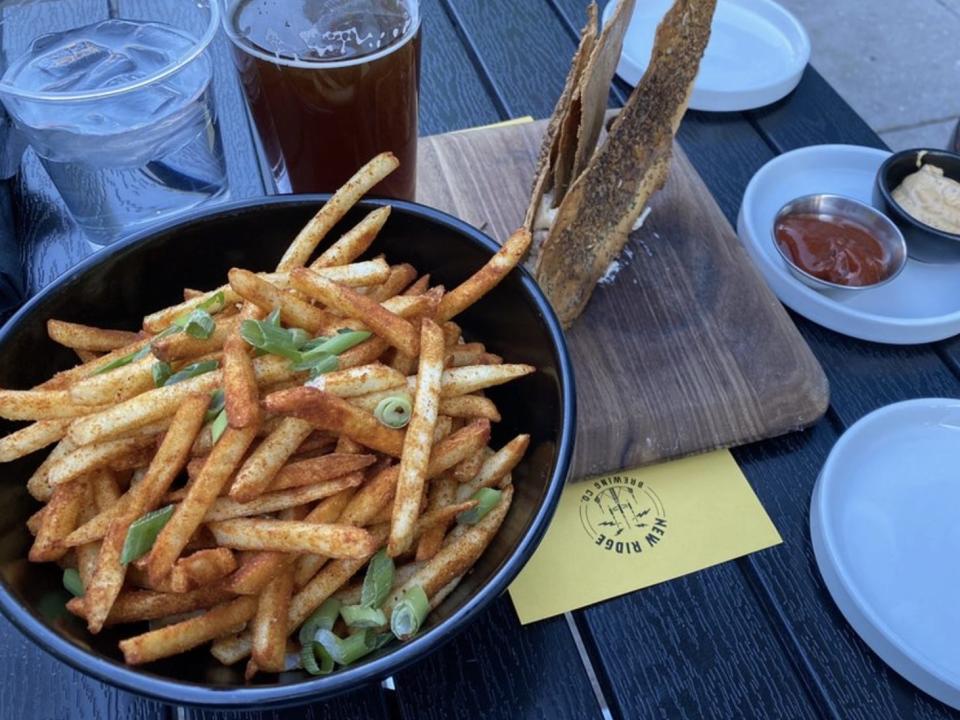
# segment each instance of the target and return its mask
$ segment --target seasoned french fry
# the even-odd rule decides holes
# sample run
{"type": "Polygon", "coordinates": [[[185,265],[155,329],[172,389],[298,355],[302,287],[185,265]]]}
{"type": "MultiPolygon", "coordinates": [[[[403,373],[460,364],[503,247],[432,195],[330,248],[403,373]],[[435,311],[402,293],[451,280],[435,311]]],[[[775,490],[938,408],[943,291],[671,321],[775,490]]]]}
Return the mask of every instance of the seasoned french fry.
{"type": "Polygon", "coordinates": [[[375,336],[347,351],[339,356],[339,367],[341,370],[371,363],[379,359],[390,346],[386,341],[381,338],[375,336]]]}
{"type": "MultiPolygon", "coordinates": [[[[367,192],[399,166],[399,162],[392,153],[381,153],[365,165],[333,195],[299,233],[285,253],[278,266],[278,271],[285,271],[304,266],[316,248],[329,232],[358,201],[367,192]]],[[[335,264],[326,261],[324,265],[335,264]]]]}
{"type": "Polygon", "coordinates": [[[518,229],[504,243],[500,249],[482,268],[456,288],[445,294],[438,312],[438,319],[449,320],[468,308],[502,281],[510,271],[520,263],[529,248],[531,241],[531,234],[526,229],[518,229]]]}
{"type": "Polygon", "coordinates": [[[369,556],[376,548],[371,549],[374,541],[370,533],[360,528],[337,524],[325,524],[296,521],[242,518],[208,523],[209,528],[220,545],[241,550],[268,550],[284,552],[309,552],[337,558],[353,558],[369,556]]]}
{"type": "Polygon", "coordinates": [[[391,210],[390,206],[385,206],[372,211],[359,223],[346,233],[319,256],[309,267],[314,270],[335,266],[342,266],[352,262],[368,249],[389,217],[391,210]]]}
{"type": "Polygon", "coordinates": [[[390,268],[388,277],[378,286],[372,289],[367,295],[373,300],[377,302],[382,302],[399,294],[413,282],[417,275],[417,271],[412,265],[406,264],[401,264],[390,268]]]}
{"type": "Polygon", "coordinates": [[[266,409],[271,412],[289,414],[307,421],[317,428],[344,434],[362,445],[398,458],[402,452],[404,432],[383,426],[373,415],[352,405],[347,401],[332,394],[309,387],[298,387],[268,395],[264,401],[266,409]]]}
{"type": "Polygon", "coordinates": [[[213,607],[203,615],[120,641],[119,645],[127,663],[133,665],[142,664],[184,652],[231,632],[250,620],[256,610],[257,599],[252,597],[241,597],[213,607]]]}
{"type": "Polygon", "coordinates": [[[37,421],[21,429],[0,438],[0,462],[9,462],[25,456],[50,445],[62,439],[65,435],[72,421],[68,419],[50,419],[37,421]]]}
{"type": "Polygon", "coordinates": [[[410,546],[426,483],[435,427],[438,415],[440,391],[444,360],[444,346],[442,330],[431,319],[423,319],[421,335],[421,354],[417,378],[418,382],[411,418],[405,436],[394,502],[391,527],[388,544],[388,553],[393,557],[400,555],[410,546]]]}
{"type": "Polygon", "coordinates": [[[424,294],[429,291],[431,277],[428,273],[419,278],[403,291],[402,295],[407,296],[418,296],[424,294]]]}
{"type": "Polygon", "coordinates": [[[339,285],[308,269],[299,268],[292,271],[290,277],[292,286],[306,295],[317,300],[348,317],[359,319],[375,333],[400,350],[412,355],[417,355],[419,340],[412,324],[407,320],[392,312],[373,300],[351,289],[339,285]]]}
{"type": "Polygon", "coordinates": [[[151,342],[151,338],[143,338],[125,347],[114,350],[101,356],[94,360],[57,373],[49,380],[36,387],[37,390],[64,390],[78,380],[91,376],[102,370],[108,365],[121,358],[139,351],[151,342]]]}
{"type": "Polygon", "coordinates": [[[500,364],[504,361],[501,356],[486,352],[485,347],[480,343],[465,343],[456,345],[448,350],[446,356],[446,367],[460,367],[470,365],[479,365],[500,364]]]}
{"type": "Polygon", "coordinates": [[[11,420],[39,420],[75,418],[97,412],[103,408],[99,406],[86,405],[74,401],[67,390],[44,390],[0,390],[0,417],[11,420]]]}
{"type": "Polygon", "coordinates": [[[71,349],[100,352],[107,352],[124,347],[141,339],[137,333],[119,330],[104,329],[80,324],[51,319],[47,323],[47,331],[51,340],[71,349]]]}
{"type": "MultiPolygon", "coordinates": [[[[100,542],[92,542],[76,547],[77,567],[83,587],[86,588],[90,586],[95,570],[100,546],[100,542]]],[[[85,481],[86,488],[81,497],[78,519],[78,523],[86,522],[97,514],[97,503],[93,486],[93,480],[92,476],[85,481]]]]}
{"type": "Polygon", "coordinates": [[[71,385],[69,392],[72,401],[84,405],[105,405],[123,401],[154,387],[152,372],[156,359],[148,356],[116,369],[80,380],[71,385]]]}
{"type": "MultiPolygon", "coordinates": [[[[231,594],[220,587],[208,587],[185,593],[170,593],[147,590],[130,590],[121,592],[115,601],[104,625],[109,626],[158,619],[208,608],[221,603],[231,598],[231,594]]],[[[86,618],[86,604],[83,598],[74,598],[68,602],[67,607],[70,612],[80,617],[86,618]]]]}
{"type": "Polygon", "coordinates": [[[436,528],[445,528],[461,513],[470,510],[480,503],[476,500],[466,500],[433,509],[420,515],[417,520],[414,531],[413,536],[418,539],[425,533],[436,528]]]}
{"type": "Polygon", "coordinates": [[[26,486],[29,493],[36,499],[42,502],[49,501],[52,495],[53,489],[49,482],[49,473],[51,468],[76,449],[76,445],[68,437],[64,437],[53,449],[47,457],[28,479],[26,486]]]}
{"type": "Polygon", "coordinates": [[[43,515],[41,524],[27,558],[33,562],[45,562],[58,560],[66,554],[68,548],[63,541],[75,527],[82,507],[84,496],[88,490],[86,481],[78,481],[60,486],[55,489],[43,515]]]}
{"type": "Polygon", "coordinates": [[[445,347],[449,349],[453,347],[461,341],[462,337],[462,331],[459,325],[449,320],[442,323],[442,327],[444,334],[445,347]]]}
{"type": "Polygon", "coordinates": [[[310,503],[363,483],[363,473],[356,472],[331,480],[274,492],[266,493],[246,502],[240,502],[231,498],[218,498],[204,517],[204,522],[210,522],[265,514],[310,503]]]}
{"type": "Polygon", "coordinates": [[[362,447],[358,453],[337,452],[296,462],[289,463],[280,469],[270,486],[270,491],[276,491],[324,482],[367,468],[374,463],[376,459],[374,455],[362,454],[362,447]]]}
{"type": "Polygon", "coordinates": [[[399,387],[405,389],[407,381],[405,375],[386,365],[374,363],[327,373],[308,381],[307,386],[345,398],[359,396],[399,387]]]}
{"type": "MultiPolygon", "coordinates": [[[[474,393],[480,390],[505,383],[515,379],[535,372],[535,368],[529,365],[521,364],[501,364],[497,365],[473,365],[444,370],[442,378],[441,398],[449,398],[474,393]]],[[[412,391],[416,389],[416,377],[410,376],[407,380],[408,389],[412,391]]]]}
{"type": "MultiPolygon", "coordinates": [[[[458,483],[449,473],[443,473],[431,483],[427,514],[448,506],[455,502],[458,483]]],[[[426,561],[433,557],[439,550],[442,545],[447,529],[447,523],[440,523],[435,526],[424,531],[419,538],[416,554],[416,561],[426,561]]]]}
{"type": "Polygon", "coordinates": [[[466,394],[448,398],[442,398],[440,404],[440,413],[454,418],[472,419],[484,418],[492,422],[497,422],[501,421],[501,416],[494,402],[488,398],[477,395],[466,394]]]}
{"type": "Polygon", "coordinates": [[[268,312],[279,307],[282,321],[287,324],[298,327],[313,333],[318,332],[334,320],[328,313],[291,293],[280,289],[251,272],[233,267],[228,274],[231,286],[241,297],[268,312]]]}
{"type": "Polygon", "coordinates": [[[268,488],[279,470],[313,430],[313,426],[308,422],[295,418],[285,418],[273,433],[262,442],[245,462],[239,471],[229,491],[230,497],[241,502],[246,502],[258,496],[268,488]]]}
{"type": "Polygon", "coordinates": [[[509,475],[523,457],[529,445],[530,435],[522,434],[516,437],[491,456],[486,458],[475,477],[461,486],[457,492],[458,501],[469,497],[480,488],[498,486],[502,480],[509,475]]]}
{"type": "Polygon", "coordinates": [[[170,583],[172,591],[178,593],[184,593],[207,586],[227,576],[237,568],[237,562],[233,552],[227,548],[217,548],[200,550],[178,560],[175,565],[170,575],[170,583]]]}
{"type": "Polygon", "coordinates": [[[74,352],[77,356],[81,363],[86,363],[91,362],[99,357],[101,353],[99,353],[92,351],[80,349],[74,349],[74,352]]]}
{"type": "Polygon", "coordinates": [[[122,463],[123,459],[135,454],[148,444],[152,444],[152,439],[125,439],[109,441],[98,444],[77,448],[61,459],[50,468],[48,476],[48,482],[53,488],[96,470],[106,467],[117,466],[122,463]]]}
{"type": "Polygon", "coordinates": [[[270,582],[259,597],[257,610],[251,623],[252,645],[252,661],[264,672],[280,672],[284,670],[287,630],[286,622],[293,588],[293,570],[289,568],[282,572],[270,582]]]}
{"type": "Polygon", "coordinates": [[[222,313],[216,317],[214,329],[209,338],[203,339],[194,337],[186,333],[178,333],[161,339],[153,343],[152,353],[157,359],[168,362],[185,359],[192,359],[222,350],[228,337],[236,332],[243,318],[238,315],[223,318],[222,313]]]}
{"type": "Polygon", "coordinates": [[[43,506],[28,518],[26,524],[29,532],[34,536],[36,536],[42,526],[43,518],[47,508],[43,506]]]}
{"type": "Polygon", "coordinates": [[[243,428],[260,423],[259,391],[252,361],[249,354],[249,347],[239,334],[234,334],[225,341],[223,359],[223,386],[226,412],[230,426],[236,428],[243,428]]]}
{"type": "Polygon", "coordinates": [[[123,585],[126,569],[121,562],[121,555],[130,523],[136,516],[121,513],[111,524],[100,546],[93,576],[89,584],[85,586],[84,603],[89,631],[93,634],[99,633],[123,585]]]}
{"type": "Polygon", "coordinates": [[[482,448],[456,465],[450,472],[457,483],[465,483],[470,481],[476,476],[484,462],[486,456],[484,450],[487,448],[482,448]]]}
{"type": "Polygon", "coordinates": [[[228,428],[215,446],[200,475],[192,485],[185,499],[176,508],[173,514],[158,536],[148,557],[149,576],[153,583],[159,583],[172,569],[174,563],[214,502],[225,484],[236,469],[256,435],[256,427],[240,429],[228,428]]]}

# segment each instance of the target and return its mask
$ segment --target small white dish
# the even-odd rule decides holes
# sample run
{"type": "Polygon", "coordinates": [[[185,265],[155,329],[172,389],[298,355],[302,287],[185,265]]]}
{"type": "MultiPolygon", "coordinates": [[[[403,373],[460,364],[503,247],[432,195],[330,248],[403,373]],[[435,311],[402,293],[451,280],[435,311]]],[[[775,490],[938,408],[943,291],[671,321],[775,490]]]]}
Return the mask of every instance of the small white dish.
{"type": "Polygon", "coordinates": [[[960,569],[960,524],[956,520],[960,497],[957,469],[960,464],[960,399],[922,399],[898,403],[880,409],[859,420],[839,439],[826,461],[814,489],[811,504],[810,530],[816,560],[830,594],[855,631],[887,664],[913,684],[953,708],[960,709],[960,569]]]}
{"type": "MultiPolygon", "coordinates": [[[[789,94],[798,84],[810,56],[810,40],[804,28],[797,18],[772,0],[718,0],[712,24],[711,34],[692,93],[689,107],[694,110],[717,111],[743,111],[768,105],[789,94]]],[[[657,25],[672,4],[672,0],[644,0],[637,3],[624,40],[624,47],[616,73],[631,86],[638,83],[650,60],[657,25]]],[[[617,1],[611,0],[604,9],[602,19],[607,24],[617,1]]]]}
{"type": "Polygon", "coordinates": [[[812,290],[792,276],[775,246],[772,231],[773,217],[786,202],[806,194],[827,193],[842,195],[870,204],[875,176],[889,152],[872,148],[847,145],[819,145],[797,149],[774,158],[757,171],[746,188],[737,223],[738,234],[752,260],[770,287],[784,304],[810,320],[838,332],[861,339],[888,344],[912,344],[938,341],[960,333],[960,263],[946,264],[923,263],[910,258],[899,276],[886,285],[857,293],[812,290]]]}

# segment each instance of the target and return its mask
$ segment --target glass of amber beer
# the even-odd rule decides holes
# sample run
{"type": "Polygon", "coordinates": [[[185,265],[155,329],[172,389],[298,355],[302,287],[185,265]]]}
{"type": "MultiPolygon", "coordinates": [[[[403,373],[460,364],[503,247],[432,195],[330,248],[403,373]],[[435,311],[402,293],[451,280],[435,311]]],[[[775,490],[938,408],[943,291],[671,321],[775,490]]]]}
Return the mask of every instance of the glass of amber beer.
{"type": "Polygon", "coordinates": [[[412,200],[415,192],[420,60],[420,17],[418,0],[223,0],[223,19],[264,154],[280,192],[330,192],[341,186],[357,169],[380,151],[394,151],[402,166],[376,187],[373,194],[412,200]]]}

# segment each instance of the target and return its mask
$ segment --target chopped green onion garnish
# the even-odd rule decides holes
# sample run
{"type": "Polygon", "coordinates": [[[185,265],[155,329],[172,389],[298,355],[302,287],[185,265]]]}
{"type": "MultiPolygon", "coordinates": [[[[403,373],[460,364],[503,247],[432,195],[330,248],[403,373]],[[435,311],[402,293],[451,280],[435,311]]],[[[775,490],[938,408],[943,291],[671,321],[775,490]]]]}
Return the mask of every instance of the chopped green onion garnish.
{"type": "Polygon", "coordinates": [[[386,617],[384,613],[381,609],[362,605],[351,605],[342,607],[340,613],[347,625],[353,628],[375,628],[380,627],[386,624],[386,617]]]}
{"type": "Polygon", "coordinates": [[[330,674],[334,668],[334,660],[321,644],[309,641],[302,646],[300,659],[303,669],[313,676],[330,674]]]}
{"type": "Polygon", "coordinates": [[[311,379],[327,373],[335,371],[339,368],[339,357],[331,355],[324,355],[308,361],[302,360],[293,364],[290,369],[297,372],[309,371],[311,379]]]}
{"type": "Polygon", "coordinates": [[[355,331],[349,328],[341,328],[336,331],[339,335],[347,334],[355,331]]]}
{"type": "Polygon", "coordinates": [[[298,637],[301,645],[305,645],[310,642],[314,642],[316,633],[319,629],[332,630],[339,613],[341,605],[340,601],[333,598],[328,598],[304,623],[300,629],[298,637]]]}
{"type": "Polygon", "coordinates": [[[228,417],[225,409],[222,409],[215,419],[213,421],[211,427],[211,433],[212,443],[216,444],[227,428],[228,424],[228,417]]]}
{"type": "Polygon", "coordinates": [[[501,491],[491,488],[481,488],[471,496],[471,500],[478,500],[478,505],[471,509],[460,513],[457,517],[457,522],[461,524],[472,525],[478,522],[492,509],[499,503],[502,493],[501,491]]]}
{"type": "Polygon", "coordinates": [[[421,586],[417,585],[408,589],[394,607],[391,617],[391,630],[398,639],[405,641],[416,635],[429,610],[429,601],[421,586]]]}
{"type": "Polygon", "coordinates": [[[369,561],[363,583],[360,604],[370,608],[377,608],[381,606],[389,595],[394,581],[395,567],[393,559],[389,556],[385,548],[377,552],[369,561]]]}
{"type": "Polygon", "coordinates": [[[182,369],[170,376],[164,384],[164,386],[170,386],[178,383],[215,370],[220,366],[217,360],[207,360],[194,363],[184,367],[182,369]]]}
{"type": "Polygon", "coordinates": [[[201,312],[210,315],[218,313],[225,305],[225,296],[223,291],[218,291],[209,298],[201,302],[191,310],[185,312],[173,320],[172,326],[182,329],[187,327],[194,313],[201,312]]]}
{"type": "Polygon", "coordinates": [[[372,334],[367,331],[358,331],[346,329],[340,329],[337,335],[311,347],[303,355],[315,354],[323,354],[338,355],[368,339],[372,334]]]}
{"type": "Polygon", "coordinates": [[[167,362],[159,361],[152,366],[152,375],[155,388],[163,386],[172,375],[172,367],[167,362]]]}
{"type": "Polygon", "coordinates": [[[281,311],[279,307],[273,309],[269,315],[263,321],[276,327],[281,327],[280,319],[281,311]]]}
{"type": "Polygon", "coordinates": [[[329,630],[321,629],[316,632],[316,640],[338,665],[345,666],[354,662],[372,651],[373,637],[368,637],[369,631],[365,630],[361,631],[342,639],[329,630]]]}
{"type": "Polygon", "coordinates": [[[122,551],[120,560],[122,564],[126,565],[138,559],[150,551],[159,533],[169,520],[174,511],[174,504],[143,515],[132,523],[128,530],[122,551]]]}
{"type": "Polygon", "coordinates": [[[215,327],[215,322],[212,316],[204,310],[196,309],[190,313],[182,327],[185,333],[195,338],[204,340],[210,338],[214,331],[215,327]]]}
{"type": "Polygon", "coordinates": [[[209,406],[204,419],[204,424],[212,422],[218,417],[225,407],[225,396],[223,388],[218,388],[212,392],[209,406]]]}
{"type": "Polygon", "coordinates": [[[148,344],[139,350],[116,359],[91,374],[97,375],[128,365],[149,355],[152,349],[151,344],[148,344]]]}
{"type": "Polygon", "coordinates": [[[294,327],[286,330],[290,338],[291,344],[299,350],[310,340],[310,335],[304,330],[300,328],[294,327]]]}
{"type": "Polygon", "coordinates": [[[260,350],[287,358],[295,362],[300,360],[301,354],[290,331],[286,330],[274,323],[269,318],[263,321],[251,320],[244,320],[241,325],[240,335],[250,345],[260,350]]]}
{"type": "Polygon", "coordinates": [[[386,632],[374,636],[371,640],[368,636],[368,644],[372,644],[372,649],[374,650],[379,649],[392,642],[395,638],[391,632],[386,632]]]}
{"type": "Polygon", "coordinates": [[[78,571],[73,568],[66,568],[63,574],[63,585],[70,593],[76,597],[83,597],[85,589],[78,571]]]}
{"type": "Polygon", "coordinates": [[[377,420],[388,427],[397,429],[405,427],[410,421],[412,410],[412,404],[408,396],[404,395],[392,395],[380,401],[375,409],[374,414],[377,420]]]}

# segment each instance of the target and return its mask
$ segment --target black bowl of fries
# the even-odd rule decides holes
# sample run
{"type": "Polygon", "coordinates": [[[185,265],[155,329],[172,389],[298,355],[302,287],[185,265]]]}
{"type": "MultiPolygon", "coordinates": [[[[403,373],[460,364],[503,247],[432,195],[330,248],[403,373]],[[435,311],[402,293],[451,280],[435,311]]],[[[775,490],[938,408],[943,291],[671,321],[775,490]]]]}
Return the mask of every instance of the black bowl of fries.
{"type": "Polygon", "coordinates": [[[315,195],[263,198],[209,209],[101,250],[30,300],[0,332],[0,461],[6,462],[0,493],[4,514],[0,564],[0,610],[40,647],[84,673],[135,693],[182,705],[249,708],[295,704],[346,691],[393,674],[451,639],[504,590],[531,555],[551,518],[569,469],[575,425],[573,376],[560,325],[532,278],[517,264],[526,240],[516,235],[501,249],[482,232],[444,213],[412,203],[368,199],[310,218],[344,199],[315,195]]]}

